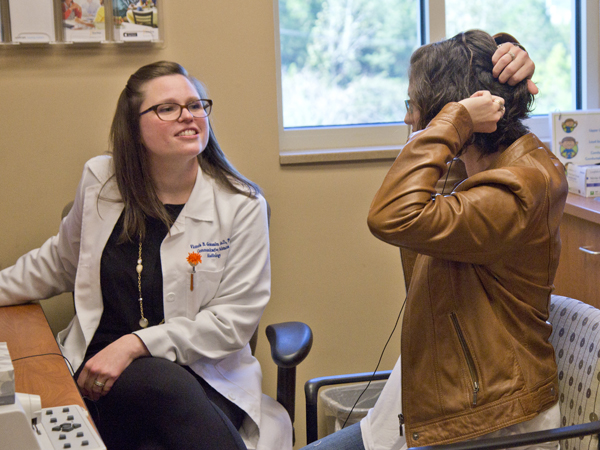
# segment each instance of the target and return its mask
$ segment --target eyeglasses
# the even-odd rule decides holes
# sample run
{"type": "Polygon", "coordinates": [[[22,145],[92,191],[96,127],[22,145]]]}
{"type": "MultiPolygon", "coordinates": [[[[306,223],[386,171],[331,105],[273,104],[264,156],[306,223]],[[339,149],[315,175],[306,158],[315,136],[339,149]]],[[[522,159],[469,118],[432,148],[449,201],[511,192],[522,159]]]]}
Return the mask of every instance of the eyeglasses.
{"type": "Polygon", "coordinates": [[[411,113],[411,107],[410,100],[407,99],[405,100],[404,101],[407,113],[411,113]]]}
{"type": "Polygon", "coordinates": [[[213,103],[211,99],[197,99],[185,105],[175,104],[177,103],[164,103],[155,105],[140,113],[139,117],[151,111],[154,111],[160,120],[167,121],[177,121],[181,116],[183,108],[187,108],[191,115],[196,118],[203,118],[209,116],[213,103]]]}

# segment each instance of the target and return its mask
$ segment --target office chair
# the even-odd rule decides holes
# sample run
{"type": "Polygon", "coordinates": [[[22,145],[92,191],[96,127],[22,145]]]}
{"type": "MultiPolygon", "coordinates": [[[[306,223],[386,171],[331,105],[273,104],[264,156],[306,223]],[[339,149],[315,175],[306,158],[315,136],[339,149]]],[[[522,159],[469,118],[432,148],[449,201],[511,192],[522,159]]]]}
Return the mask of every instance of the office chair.
{"type": "MultiPolygon", "coordinates": [[[[419,447],[419,450],[467,450],[480,449],[489,450],[514,447],[559,440],[562,449],[575,450],[599,448],[600,421],[597,420],[600,413],[600,310],[577,300],[565,296],[551,295],[549,321],[554,327],[549,341],[554,345],[558,369],[559,387],[559,403],[562,427],[555,429],[491,439],[472,440],[446,445],[419,447]]],[[[366,373],[317,378],[310,380],[305,384],[307,423],[307,442],[313,442],[318,438],[317,417],[317,394],[320,387],[327,385],[364,381],[371,379],[371,374],[366,373]]],[[[389,372],[378,372],[376,379],[385,379],[389,372]]]]}
{"type": "MultiPolygon", "coordinates": [[[[312,347],[313,337],[312,331],[307,324],[300,322],[284,322],[266,326],[266,333],[271,349],[271,356],[278,368],[277,383],[277,400],[286,410],[290,418],[293,427],[295,419],[296,377],[296,368],[308,355],[312,347]]],[[[258,326],[249,342],[253,356],[256,349],[258,337],[258,326]]],[[[63,208],[61,216],[63,218],[68,214],[73,205],[72,201],[63,208]]],[[[271,208],[267,202],[268,219],[270,223],[271,208]]]]}

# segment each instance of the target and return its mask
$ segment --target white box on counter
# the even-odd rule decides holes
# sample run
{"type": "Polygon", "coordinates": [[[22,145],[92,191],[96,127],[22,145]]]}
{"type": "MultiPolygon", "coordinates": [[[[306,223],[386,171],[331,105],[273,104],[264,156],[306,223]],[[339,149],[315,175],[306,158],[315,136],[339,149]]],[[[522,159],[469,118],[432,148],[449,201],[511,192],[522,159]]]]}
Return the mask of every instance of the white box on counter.
{"type": "Polygon", "coordinates": [[[0,405],[15,404],[15,392],[14,369],[8,350],[6,342],[0,342],[0,405]]]}
{"type": "Polygon", "coordinates": [[[586,197],[600,197],[600,165],[583,165],[567,164],[567,176],[569,191],[570,192],[586,197]]]}

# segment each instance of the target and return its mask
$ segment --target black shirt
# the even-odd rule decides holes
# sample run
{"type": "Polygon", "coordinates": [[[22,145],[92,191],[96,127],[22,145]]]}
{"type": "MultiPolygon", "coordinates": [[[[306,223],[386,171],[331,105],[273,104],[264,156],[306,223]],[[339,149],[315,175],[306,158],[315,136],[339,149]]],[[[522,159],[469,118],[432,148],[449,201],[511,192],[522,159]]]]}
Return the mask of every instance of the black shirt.
{"type": "MultiPolygon", "coordinates": [[[[137,266],[139,247],[139,240],[118,243],[123,227],[124,213],[122,213],[112,232],[102,253],[100,269],[101,288],[104,308],[99,325],[86,352],[85,361],[121,337],[134,331],[141,329],[139,322],[141,318],[139,296],[137,266]]],[[[160,253],[160,247],[169,230],[163,222],[156,218],[146,217],[146,235],[142,244],[142,265],[141,282],[144,316],[149,322],[149,326],[157,325],[164,320],[162,271],[160,253]]],[[[174,222],[185,205],[164,205],[174,222]]]]}

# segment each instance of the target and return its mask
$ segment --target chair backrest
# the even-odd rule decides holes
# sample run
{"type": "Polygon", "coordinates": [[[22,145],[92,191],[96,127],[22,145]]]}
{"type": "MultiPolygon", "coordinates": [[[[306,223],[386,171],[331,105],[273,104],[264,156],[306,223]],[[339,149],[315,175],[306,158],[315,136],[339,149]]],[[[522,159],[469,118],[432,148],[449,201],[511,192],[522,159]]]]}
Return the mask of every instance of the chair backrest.
{"type": "MultiPolygon", "coordinates": [[[[598,420],[600,405],[600,311],[594,307],[577,300],[562,296],[552,295],[549,320],[553,328],[550,340],[555,349],[559,382],[559,403],[561,414],[561,426],[569,426],[598,420]]],[[[569,450],[580,450],[592,448],[598,448],[598,437],[594,435],[561,441],[561,448],[569,450]]]]}
{"type": "Polygon", "coordinates": [[[142,11],[132,10],[134,21],[136,24],[143,25],[154,26],[153,21],[154,13],[151,11],[142,11]]]}

